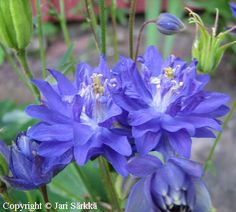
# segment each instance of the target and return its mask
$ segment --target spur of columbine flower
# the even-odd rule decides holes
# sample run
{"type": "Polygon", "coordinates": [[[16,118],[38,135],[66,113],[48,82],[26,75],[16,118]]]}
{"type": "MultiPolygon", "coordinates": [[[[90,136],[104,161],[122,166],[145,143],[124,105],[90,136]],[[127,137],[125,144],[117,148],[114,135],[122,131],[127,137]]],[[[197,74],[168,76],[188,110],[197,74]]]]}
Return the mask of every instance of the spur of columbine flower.
{"type": "Polygon", "coordinates": [[[211,199],[204,183],[201,178],[202,174],[202,167],[196,162],[181,158],[171,157],[165,162],[163,162],[157,157],[150,155],[144,156],[137,156],[131,159],[128,164],[128,168],[127,168],[131,175],[138,177],[138,180],[131,190],[127,201],[126,212],[139,212],[148,211],[152,212],[173,211],[181,211],[186,212],[190,211],[195,212],[205,212],[210,211],[212,207],[211,203],[211,199]]]}
{"type": "Polygon", "coordinates": [[[134,62],[130,59],[123,57],[113,69],[113,75],[110,80],[110,89],[113,94],[113,98],[114,102],[128,112],[128,121],[132,128],[132,134],[135,139],[137,151],[141,154],[145,154],[154,149],[167,149],[162,146],[169,146],[174,149],[176,153],[185,157],[189,157],[191,148],[191,137],[215,137],[210,129],[221,130],[221,123],[217,118],[224,115],[228,112],[228,107],[224,105],[229,99],[229,97],[221,93],[204,91],[203,89],[210,78],[206,75],[197,75],[196,70],[197,61],[193,60],[190,64],[172,55],[164,62],[155,47],[150,46],[147,50],[145,54],[137,60],[141,65],[141,70],[138,70],[134,62]]]}
{"type": "Polygon", "coordinates": [[[101,155],[105,157],[121,175],[128,175],[125,167],[126,161],[126,157],[131,154],[131,148],[126,136],[123,132],[118,121],[117,121],[122,114],[122,110],[118,106],[114,104],[110,96],[107,86],[110,71],[107,66],[102,56],[99,65],[95,69],[84,63],[78,65],[75,82],[71,82],[61,73],[53,70],[49,70],[53,77],[58,81],[53,87],[47,81],[33,80],[34,84],[38,87],[42,94],[42,105],[31,105],[25,111],[31,116],[41,120],[40,123],[30,128],[28,132],[28,136],[41,142],[39,149],[39,154],[46,157],[50,155],[58,156],[71,149],[76,162],[80,165],[84,165],[89,160],[101,155]]]}
{"type": "Polygon", "coordinates": [[[0,154],[2,154],[8,164],[10,172],[8,176],[1,176],[1,180],[8,185],[16,189],[23,190],[28,190],[38,188],[49,183],[54,176],[69,164],[72,159],[71,155],[68,151],[59,157],[53,158],[54,157],[44,158],[37,154],[38,145],[40,145],[35,141],[31,140],[27,137],[25,133],[20,133],[17,137],[16,142],[11,145],[9,149],[4,142],[0,141],[0,154]]]}

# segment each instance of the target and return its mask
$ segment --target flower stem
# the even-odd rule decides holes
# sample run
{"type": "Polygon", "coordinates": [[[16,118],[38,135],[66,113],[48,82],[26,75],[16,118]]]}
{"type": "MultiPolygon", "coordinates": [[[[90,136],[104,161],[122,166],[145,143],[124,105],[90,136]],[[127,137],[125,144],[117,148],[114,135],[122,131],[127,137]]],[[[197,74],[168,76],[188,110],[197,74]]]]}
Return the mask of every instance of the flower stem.
{"type": "Polygon", "coordinates": [[[0,46],[3,50],[5,54],[6,58],[8,62],[11,66],[15,73],[18,77],[23,83],[24,85],[30,89],[31,89],[28,85],[26,79],[22,76],[21,72],[16,63],[13,57],[9,51],[8,53],[8,51],[5,47],[5,46],[0,43],[0,46]]]}
{"type": "Polygon", "coordinates": [[[97,34],[96,34],[98,30],[96,29],[98,29],[97,25],[97,21],[96,16],[93,9],[93,4],[91,0],[85,0],[86,7],[88,19],[93,36],[93,37],[95,41],[96,49],[97,47],[98,51],[100,51],[99,48],[99,42],[97,36],[97,34]]]}
{"type": "Polygon", "coordinates": [[[26,57],[26,53],[25,49],[21,50],[18,50],[16,56],[17,54],[17,57],[22,67],[24,72],[24,76],[28,85],[28,87],[30,87],[33,94],[34,94],[36,101],[40,101],[40,94],[38,90],[31,82],[31,81],[33,78],[33,74],[30,68],[29,67],[26,57]]]}
{"type": "Polygon", "coordinates": [[[117,4],[116,0],[112,0],[111,5],[111,13],[112,23],[113,37],[112,35],[113,39],[114,54],[114,58],[116,62],[119,58],[118,42],[117,35],[117,29],[116,16],[116,12],[117,4]]]}
{"type": "MultiPolygon", "coordinates": [[[[42,185],[39,189],[41,193],[45,203],[48,203],[49,201],[47,190],[47,188],[45,184],[43,187],[42,185]]],[[[50,210],[48,209],[45,210],[48,212],[50,212],[50,210]]]]}
{"type": "Polygon", "coordinates": [[[65,15],[65,11],[64,0],[59,0],[60,10],[59,20],[60,24],[63,34],[66,44],[68,48],[71,46],[71,42],[68,30],[66,23],[65,15]]]}
{"type": "Polygon", "coordinates": [[[147,20],[149,21],[145,21],[142,25],[139,31],[137,43],[135,55],[135,59],[134,57],[135,63],[136,61],[138,56],[140,44],[141,44],[141,40],[143,31],[146,26],[151,23],[156,23],[156,20],[147,20]]]}
{"type": "Polygon", "coordinates": [[[101,49],[103,56],[106,56],[106,11],[105,4],[104,0],[99,0],[99,9],[100,17],[101,33],[101,49]]]}
{"type": "Polygon", "coordinates": [[[107,162],[104,158],[100,157],[99,156],[98,160],[101,173],[103,180],[104,186],[113,207],[114,207],[113,210],[114,211],[122,212],[117,194],[115,188],[111,174],[109,170],[109,167],[107,162]]]}
{"type": "Polygon", "coordinates": [[[93,202],[97,202],[97,199],[95,193],[94,195],[94,190],[91,186],[90,182],[88,180],[79,166],[74,163],[73,162],[74,167],[81,179],[83,183],[86,188],[88,193],[89,193],[90,197],[93,202]]]}
{"type": "Polygon", "coordinates": [[[133,56],[133,45],[134,35],[133,35],[135,20],[136,4],[137,1],[135,0],[131,0],[131,7],[130,11],[129,24],[129,50],[130,56],[133,60],[134,59],[133,56]]]}
{"type": "Polygon", "coordinates": [[[41,4],[41,0],[37,0],[36,5],[37,19],[38,31],[40,47],[40,54],[42,69],[42,77],[45,78],[46,78],[46,57],[44,45],[44,34],[42,24],[42,19],[41,4]]]}
{"type": "Polygon", "coordinates": [[[232,107],[230,111],[226,117],[222,126],[222,131],[218,133],[218,134],[210,151],[207,159],[204,165],[204,173],[206,173],[208,169],[209,165],[211,162],[213,156],[215,152],[216,147],[219,142],[221,139],[223,132],[223,130],[227,127],[228,123],[232,118],[234,114],[236,107],[236,101],[234,101],[232,107]]]}

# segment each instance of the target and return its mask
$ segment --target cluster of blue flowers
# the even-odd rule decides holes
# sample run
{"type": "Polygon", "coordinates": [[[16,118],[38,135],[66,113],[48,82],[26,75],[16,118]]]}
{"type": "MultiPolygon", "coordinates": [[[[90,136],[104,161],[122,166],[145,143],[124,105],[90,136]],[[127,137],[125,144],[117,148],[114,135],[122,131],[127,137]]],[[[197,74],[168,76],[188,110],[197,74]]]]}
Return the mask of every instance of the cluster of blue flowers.
{"type": "Polygon", "coordinates": [[[192,137],[203,138],[214,137],[212,130],[221,130],[221,122],[218,118],[225,115],[229,109],[225,104],[230,98],[223,93],[205,91],[204,88],[210,78],[206,75],[200,75],[196,73],[197,61],[193,60],[190,64],[172,55],[165,62],[155,47],[150,46],[143,56],[138,57],[136,64],[131,58],[121,57],[118,63],[110,70],[105,60],[101,56],[99,66],[94,68],[85,63],[78,64],[74,82],[70,81],[60,72],[53,70],[48,70],[58,83],[51,85],[47,81],[37,80],[33,81],[42,94],[42,105],[31,105],[27,107],[26,113],[40,122],[18,137],[16,143],[10,147],[10,151],[1,143],[0,150],[8,162],[11,173],[3,178],[4,182],[18,189],[32,189],[48,183],[52,177],[72,161],[76,161],[79,166],[84,165],[89,160],[102,156],[109,162],[120,175],[125,176],[130,174],[138,179],[130,192],[126,208],[126,212],[161,211],[185,211],[204,212],[210,211],[211,205],[211,200],[202,178],[202,168],[200,164],[190,160],[192,137]],[[156,156],[155,152],[161,153],[162,158],[156,156]]]}

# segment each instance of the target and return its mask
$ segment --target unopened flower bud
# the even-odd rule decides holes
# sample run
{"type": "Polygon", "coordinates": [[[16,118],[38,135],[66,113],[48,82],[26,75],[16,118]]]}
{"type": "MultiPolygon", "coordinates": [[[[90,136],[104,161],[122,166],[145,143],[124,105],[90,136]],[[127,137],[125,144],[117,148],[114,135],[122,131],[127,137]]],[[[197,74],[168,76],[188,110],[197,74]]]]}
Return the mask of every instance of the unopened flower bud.
{"type": "Polygon", "coordinates": [[[177,17],[169,13],[161,13],[158,18],[156,22],[157,28],[162,34],[168,35],[172,35],[184,30],[185,27],[182,21],[177,17]]]}
{"type": "Polygon", "coordinates": [[[25,49],[28,44],[29,44],[32,32],[32,14],[31,1],[27,0],[3,0],[1,1],[0,2],[0,38],[1,42],[7,46],[7,47],[16,49],[17,50],[25,49]]]}

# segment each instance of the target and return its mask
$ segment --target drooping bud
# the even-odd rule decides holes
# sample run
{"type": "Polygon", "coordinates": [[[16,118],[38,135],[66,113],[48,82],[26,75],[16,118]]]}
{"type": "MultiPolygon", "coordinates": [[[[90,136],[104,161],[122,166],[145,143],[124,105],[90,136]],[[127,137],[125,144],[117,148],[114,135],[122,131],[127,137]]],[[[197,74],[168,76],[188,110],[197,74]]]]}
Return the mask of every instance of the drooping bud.
{"type": "Polygon", "coordinates": [[[157,29],[163,34],[168,35],[172,35],[184,30],[185,27],[183,22],[177,17],[169,13],[161,13],[157,19],[156,21],[157,29]]]}
{"type": "Polygon", "coordinates": [[[1,42],[7,46],[7,47],[16,49],[17,50],[21,50],[26,48],[30,41],[31,36],[32,32],[32,14],[31,1],[27,0],[2,0],[0,3],[0,38],[1,42]]]}
{"type": "Polygon", "coordinates": [[[197,28],[196,36],[195,41],[192,47],[192,57],[198,60],[198,64],[197,69],[200,72],[204,73],[213,74],[217,68],[223,56],[226,49],[236,43],[236,41],[235,41],[228,43],[222,45],[222,43],[225,39],[228,34],[236,28],[236,27],[233,27],[228,30],[221,32],[217,34],[217,28],[219,13],[218,15],[218,10],[216,10],[216,18],[214,28],[213,26],[212,31],[210,34],[208,31],[199,15],[187,8],[189,12],[190,16],[189,23],[193,23],[196,24],[197,28]]]}

